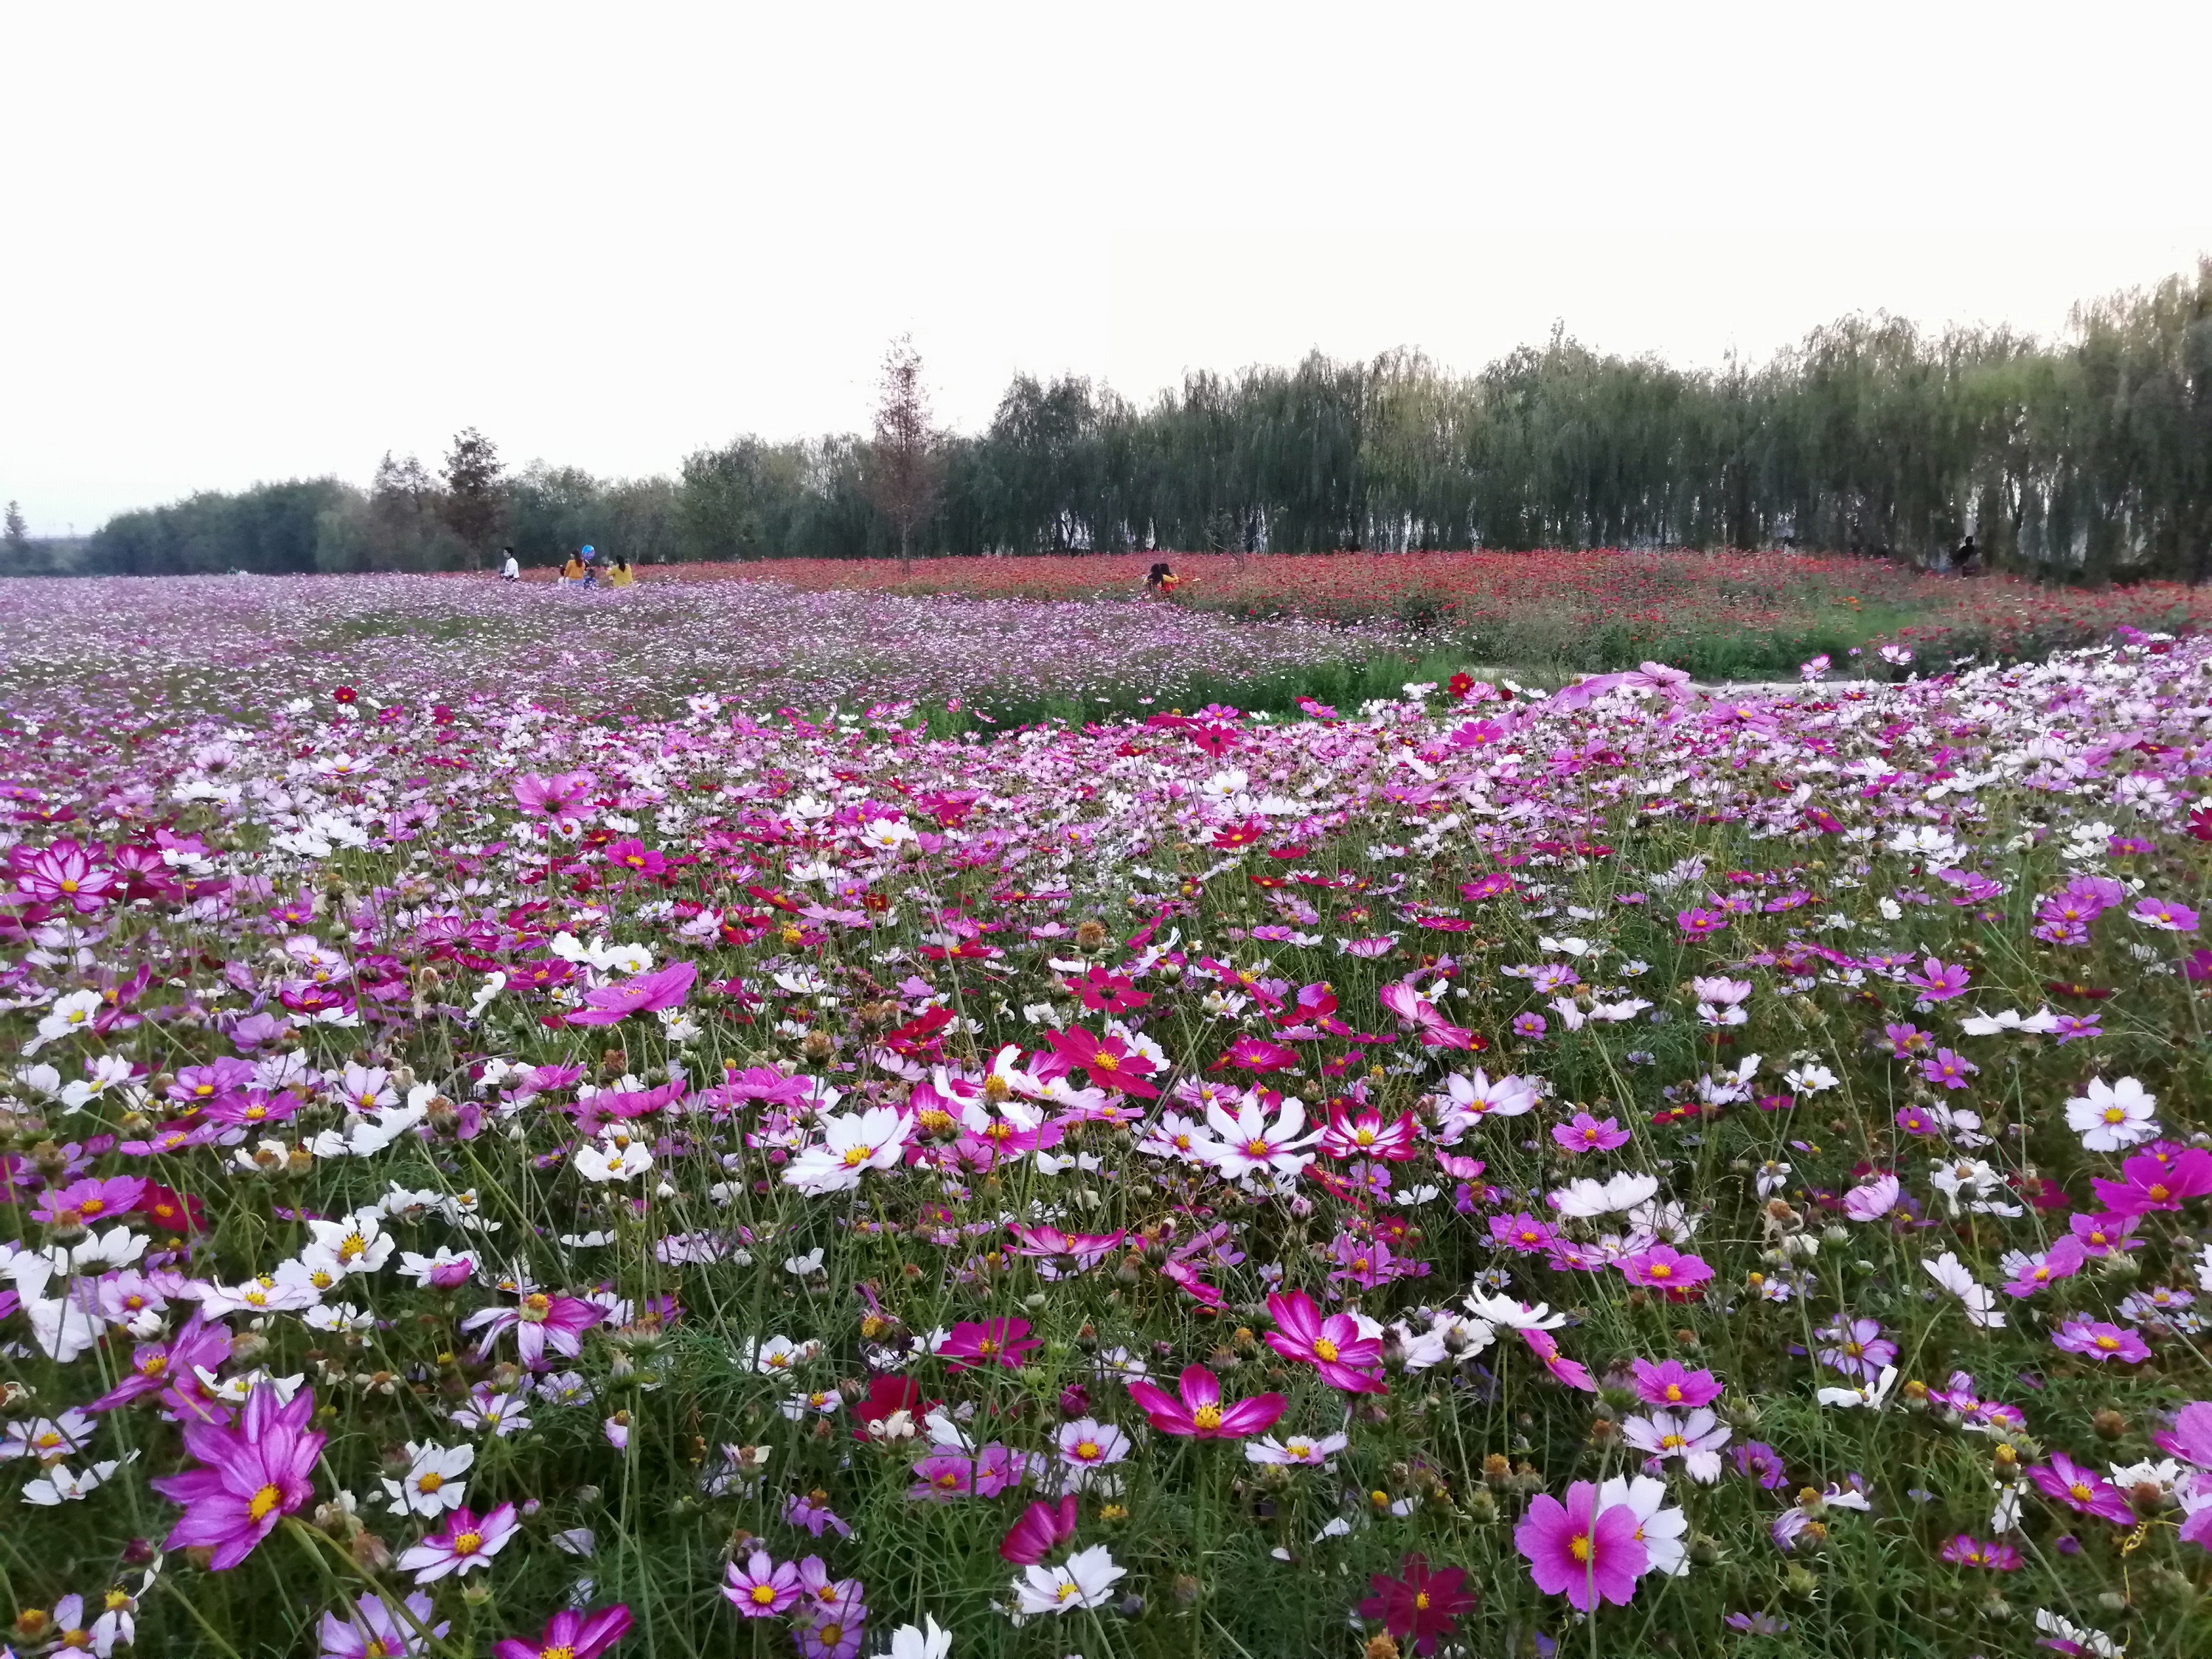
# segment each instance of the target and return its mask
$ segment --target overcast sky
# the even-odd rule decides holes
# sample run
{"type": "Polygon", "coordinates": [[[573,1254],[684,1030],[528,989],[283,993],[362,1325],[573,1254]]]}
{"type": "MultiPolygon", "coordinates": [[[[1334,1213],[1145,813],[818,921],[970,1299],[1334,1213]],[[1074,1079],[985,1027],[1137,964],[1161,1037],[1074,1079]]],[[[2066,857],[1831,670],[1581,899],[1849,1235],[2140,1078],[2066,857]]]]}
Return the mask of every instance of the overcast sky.
{"type": "Polygon", "coordinates": [[[2212,250],[2212,191],[2203,178],[2212,7],[2203,4],[1539,4],[967,5],[5,5],[0,17],[0,497],[19,497],[35,533],[86,532],[112,511],[264,479],[331,473],[364,482],[386,448],[434,459],[457,427],[478,425],[515,465],[538,456],[615,476],[674,470],[684,453],[750,430],[777,438],[862,427],[886,340],[910,330],[945,422],[977,429],[1014,372],[1090,374],[1141,401],[1186,370],[1412,346],[1470,371],[1559,321],[1589,345],[1709,366],[1733,349],[1755,358],[1852,308],[2057,331],[2075,299],[2156,279],[2212,250]]]}

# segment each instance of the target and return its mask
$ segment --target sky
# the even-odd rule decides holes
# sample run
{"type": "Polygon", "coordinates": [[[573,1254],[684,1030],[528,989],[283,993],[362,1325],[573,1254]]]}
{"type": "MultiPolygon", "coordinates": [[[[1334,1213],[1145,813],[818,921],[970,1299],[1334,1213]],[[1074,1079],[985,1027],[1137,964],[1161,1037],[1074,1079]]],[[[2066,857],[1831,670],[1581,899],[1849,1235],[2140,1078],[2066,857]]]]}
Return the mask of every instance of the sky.
{"type": "Polygon", "coordinates": [[[364,483],[386,450],[435,461],[459,427],[479,427],[514,465],[539,458],[613,477],[674,471],[684,454],[750,431],[776,439],[865,428],[887,342],[910,332],[944,424],[980,430],[1014,374],[1092,375],[1141,404],[1187,371],[1413,347],[1467,372],[1561,325],[1589,346],[1711,367],[1733,352],[1756,360],[1854,309],[2057,334],[2075,300],[2154,281],[2212,252],[2200,70],[2212,47],[2212,8],[2199,3],[1506,4],[1207,4],[416,5],[411,4],[0,6],[0,498],[19,499],[34,534],[86,533],[112,512],[263,480],[331,474],[364,483]]]}

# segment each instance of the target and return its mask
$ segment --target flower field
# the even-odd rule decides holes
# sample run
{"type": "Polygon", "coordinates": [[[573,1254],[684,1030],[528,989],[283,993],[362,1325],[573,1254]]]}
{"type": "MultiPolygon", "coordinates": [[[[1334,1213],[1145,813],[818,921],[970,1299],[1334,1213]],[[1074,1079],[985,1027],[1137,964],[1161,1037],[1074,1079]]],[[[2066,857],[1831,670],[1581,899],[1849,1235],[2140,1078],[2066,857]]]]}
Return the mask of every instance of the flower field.
{"type": "Polygon", "coordinates": [[[1409,649],[1394,624],[1257,626],[1164,605],[806,594],[757,583],[657,581],[623,597],[431,580],[11,584],[0,684],[0,1638],[17,1655],[987,1656],[2079,1653],[2189,1659],[2212,1649],[2212,1373],[2196,1299],[2212,1291],[2212,1096],[2205,1066],[2212,642],[2139,635],[2039,663],[1725,702],[1656,661],[1547,693],[1462,677],[1271,713],[1168,698],[1176,672],[1349,684],[1409,649]],[[1137,717],[932,733],[946,700],[1107,697],[1137,717]]]}
{"type": "Polygon", "coordinates": [[[1166,556],[1186,580],[1176,595],[1176,605],[1247,617],[1295,617],[1344,622],[1392,618],[1473,633],[1482,661],[1593,672],[1624,669],[1654,657],[1714,679],[1790,672],[1808,655],[1896,643],[1931,662],[2014,660],[2101,641],[2117,626],[2198,630],[2212,623],[2212,602],[2200,588],[2154,582],[2095,593],[1989,574],[1962,581],[1877,560],[1833,556],[1556,550],[1540,552],[1250,556],[1148,554],[920,560],[908,579],[889,561],[779,560],[751,564],[672,567],[654,577],[681,581],[763,580],[805,588],[1060,600],[1139,594],[1152,562],[1166,556]]]}

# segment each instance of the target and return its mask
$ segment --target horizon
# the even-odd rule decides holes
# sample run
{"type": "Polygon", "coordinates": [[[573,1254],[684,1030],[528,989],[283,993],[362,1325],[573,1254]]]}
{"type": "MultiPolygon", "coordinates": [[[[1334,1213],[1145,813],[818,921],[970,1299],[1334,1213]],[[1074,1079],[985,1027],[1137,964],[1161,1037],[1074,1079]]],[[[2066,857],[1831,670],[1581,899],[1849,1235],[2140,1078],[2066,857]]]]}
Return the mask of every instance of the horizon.
{"type": "Polygon", "coordinates": [[[956,18],[744,17],[665,7],[611,32],[582,9],[147,15],[122,34],[98,16],[24,14],[0,28],[26,85],[1,113],[19,244],[49,251],[0,266],[0,304],[27,326],[9,344],[0,416],[0,499],[19,499],[34,536],[88,535],[113,513],[290,477],[366,481],[384,453],[434,459],[462,427],[483,429],[514,468],[538,459],[609,478],[672,474],[686,454],[750,432],[773,441],[864,429],[885,343],[912,332],[942,425],[977,433],[1014,375],[1083,375],[1142,404],[1186,374],[1413,349],[1465,374],[1560,325],[1592,350],[1696,369],[1766,358],[1842,315],[1888,312],[1929,330],[1981,325],[2056,338],[2074,304],[2155,283],[2212,249],[2212,209],[2193,181],[2188,43],[2212,44],[2201,9],[2137,3],[2113,27],[2047,53],[2014,9],[1860,9],[1849,39],[1740,7],[1706,6],[1693,18],[1486,18],[1427,7],[1340,32],[1319,11],[1144,9],[1104,21],[974,7],[956,18]],[[2134,114],[2125,132],[2014,115],[2123,83],[2134,114]],[[1370,87],[1405,86],[1379,119],[1370,87]]]}

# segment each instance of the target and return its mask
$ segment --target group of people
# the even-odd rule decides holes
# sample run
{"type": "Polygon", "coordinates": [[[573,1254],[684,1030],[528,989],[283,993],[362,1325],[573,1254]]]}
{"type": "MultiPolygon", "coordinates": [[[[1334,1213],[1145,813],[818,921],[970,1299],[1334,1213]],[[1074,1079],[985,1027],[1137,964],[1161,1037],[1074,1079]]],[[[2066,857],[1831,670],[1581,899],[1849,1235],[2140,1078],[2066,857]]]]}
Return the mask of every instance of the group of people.
{"type": "MultiPolygon", "coordinates": [[[[635,585],[636,579],[629,560],[619,556],[601,568],[594,546],[587,544],[568,556],[557,571],[556,586],[577,585],[587,588],[626,588],[635,585]]],[[[508,581],[519,580],[521,568],[512,546],[503,549],[502,579],[508,581]]]]}

